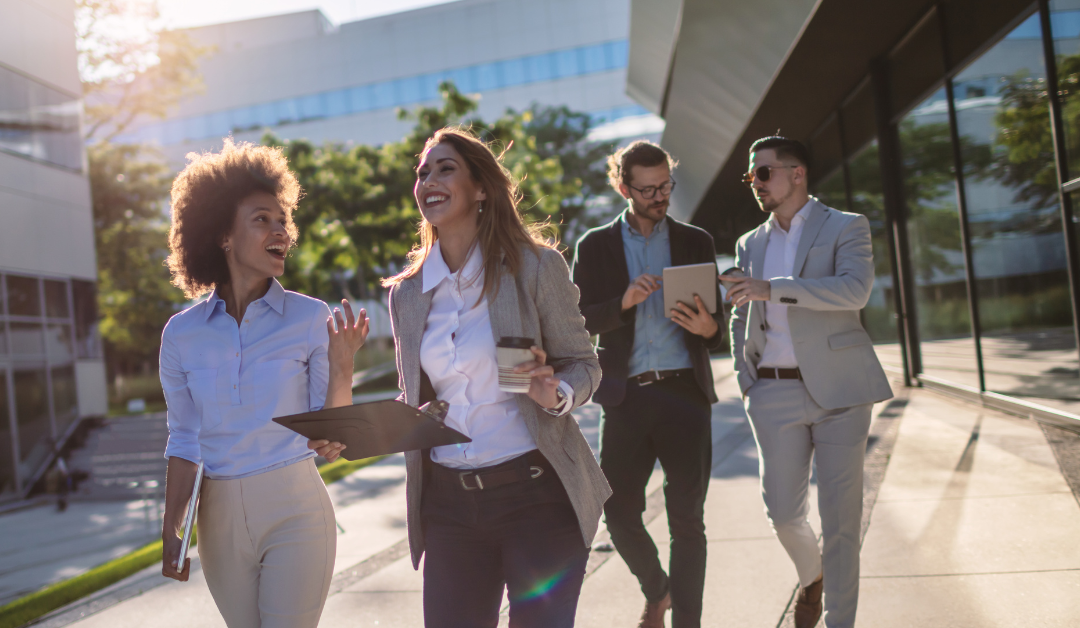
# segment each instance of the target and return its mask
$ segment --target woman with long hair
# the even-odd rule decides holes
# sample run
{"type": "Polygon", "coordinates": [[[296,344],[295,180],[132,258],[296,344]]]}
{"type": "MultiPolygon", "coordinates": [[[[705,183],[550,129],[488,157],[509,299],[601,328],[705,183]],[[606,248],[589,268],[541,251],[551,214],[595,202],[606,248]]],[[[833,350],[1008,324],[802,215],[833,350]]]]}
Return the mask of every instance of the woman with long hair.
{"type": "Polygon", "coordinates": [[[391,287],[390,304],[402,398],[413,407],[438,398],[450,404],[445,423],[472,438],[471,443],[407,452],[407,530],[415,568],[424,554],[424,615],[427,628],[496,626],[504,587],[510,599],[511,627],[563,628],[572,626],[591,542],[610,489],[570,411],[589,399],[600,378],[600,368],[578,307],[578,294],[562,256],[525,225],[517,208],[521,197],[509,172],[487,145],[466,129],[446,127],[427,140],[417,171],[414,194],[423,217],[419,230],[421,241],[403,272],[383,282],[391,287]],[[528,355],[523,362],[500,365],[497,350],[528,355]]]}
{"type": "Polygon", "coordinates": [[[228,628],[313,628],[317,626],[330,584],[336,549],[336,526],[333,508],[313,460],[316,452],[332,460],[345,448],[338,443],[310,442],[270,420],[274,417],[351,404],[352,358],[367,337],[368,323],[363,309],[355,321],[346,301],[332,319],[325,303],[284,289],[277,280],[298,234],[291,215],[302,192],[280,149],[226,141],[221,153],[189,154],[189,163],[173,183],[169,265],[174,283],[193,299],[212,290],[210,297],[174,316],[163,331],[159,372],[168,408],[167,483],[163,532],[163,576],[187,581],[190,564],[178,565],[181,527],[200,460],[206,468],[198,515],[198,556],[209,588],[228,628]]]}

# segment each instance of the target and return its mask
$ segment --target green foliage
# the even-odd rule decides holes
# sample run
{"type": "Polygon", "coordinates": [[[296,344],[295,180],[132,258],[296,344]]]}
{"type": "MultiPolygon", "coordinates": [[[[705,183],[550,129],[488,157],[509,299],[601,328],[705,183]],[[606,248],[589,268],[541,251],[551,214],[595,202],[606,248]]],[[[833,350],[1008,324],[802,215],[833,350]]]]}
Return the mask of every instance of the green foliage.
{"type": "Polygon", "coordinates": [[[167,197],[172,175],[160,156],[147,147],[102,143],[93,144],[88,150],[90,180],[98,267],[98,302],[101,332],[110,373],[130,373],[154,361],[164,325],[184,299],[182,293],[170,284],[170,275],[162,263],[167,253],[168,225],[162,201],[167,197]]]}
{"type": "Polygon", "coordinates": [[[469,126],[503,155],[503,162],[521,186],[523,212],[529,221],[550,219],[557,224],[575,224],[583,218],[586,199],[603,190],[603,174],[594,165],[611,147],[606,145],[589,146],[584,140],[590,129],[588,115],[561,108],[534,108],[521,112],[508,111],[490,124],[475,117],[477,101],[459,92],[451,81],[440,84],[441,104],[398,113],[400,119],[413,122],[413,128],[402,140],[377,147],[328,143],[318,147],[305,140],[284,141],[270,134],[263,137],[265,145],[281,146],[306,193],[294,215],[301,236],[282,282],[287,288],[333,300],[340,298],[367,298],[375,292],[379,279],[395,272],[417,240],[416,227],[421,219],[413,195],[416,162],[427,139],[439,129],[454,124],[469,126]]]}
{"type": "Polygon", "coordinates": [[[85,103],[84,110],[85,132],[88,139],[109,141],[122,133],[141,116],[163,119],[181,98],[201,90],[202,82],[197,66],[199,57],[209,52],[209,48],[196,45],[185,32],[164,30],[156,0],[76,0],[76,47],[85,103]]]}

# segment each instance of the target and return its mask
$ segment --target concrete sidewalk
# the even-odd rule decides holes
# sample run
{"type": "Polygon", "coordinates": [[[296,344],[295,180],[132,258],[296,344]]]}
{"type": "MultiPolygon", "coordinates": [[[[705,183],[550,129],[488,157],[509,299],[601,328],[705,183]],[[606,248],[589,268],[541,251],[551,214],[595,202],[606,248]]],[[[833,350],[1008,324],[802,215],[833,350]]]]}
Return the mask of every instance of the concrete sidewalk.
{"type": "MultiPolygon", "coordinates": [[[[876,408],[868,457],[860,626],[938,626],[983,628],[997,626],[1074,626],[1080,612],[1080,509],[1038,424],[917,390],[902,390],[900,398],[876,408]]],[[[727,359],[715,361],[721,402],[713,408],[714,464],[706,512],[709,552],[703,625],[780,627],[791,623],[787,611],[797,580],[793,566],[769,529],[758,490],[756,451],[727,359]]],[[[404,525],[404,469],[400,455],[363,470],[330,487],[340,525],[337,567],[321,626],[422,627],[421,578],[409,565],[404,525]]],[[[199,572],[187,583],[165,583],[150,570],[113,592],[47,620],[46,626],[115,627],[223,626],[199,572]]],[[[593,552],[579,607],[578,627],[635,626],[643,601],[634,579],[616,553],[593,552]]],[[[646,518],[663,556],[668,552],[660,473],[653,473],[646,518]]],[[[596,445],[599,408],[590,404],[576,413],[592,445],[596,445]]]]}

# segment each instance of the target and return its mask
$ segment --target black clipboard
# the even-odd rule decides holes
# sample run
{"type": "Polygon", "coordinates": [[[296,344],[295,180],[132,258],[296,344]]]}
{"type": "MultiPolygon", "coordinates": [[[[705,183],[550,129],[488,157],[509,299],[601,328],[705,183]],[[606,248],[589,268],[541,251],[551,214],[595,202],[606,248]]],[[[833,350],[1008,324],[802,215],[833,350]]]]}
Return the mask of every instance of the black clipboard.
{"type": "Polygon", "coordinates": [[[350,461],[376,456],[454,444],[471,442],[470,438],[442,423],[448,406],[442,401],[432,402],[418,409],[396,400],[385,400],[274,418],[273,421],[309,439],[318,440],[322,439],[347,445],[340,456],[350,461]]]}

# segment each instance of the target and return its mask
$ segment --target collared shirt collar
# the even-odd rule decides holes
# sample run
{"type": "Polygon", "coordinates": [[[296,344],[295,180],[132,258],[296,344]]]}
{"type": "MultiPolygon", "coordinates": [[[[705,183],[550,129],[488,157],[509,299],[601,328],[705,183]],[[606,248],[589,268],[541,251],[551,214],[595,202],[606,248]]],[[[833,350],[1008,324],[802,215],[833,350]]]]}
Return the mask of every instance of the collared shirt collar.
{"type": "MultiPolygon", "coordinates": [[[[454,275],[446,264],[441,252],[440,242],[437,240],[425,260],[422,268],[423,272],[423,283],[422,292],[426,293],[435,288],[446,278],[454,275]]],[[[463,268],[459,270],[459,276],[467,280],[478,279],[481,268],[482,257],[478,245],[473,247],[463,268]]]]}
{"type": "MultiPolygon", "coordinates": [[[[806,204],[792,217],[792,227],[797,219],[800,222],[804,222],[808,219],[811,208],[816,199],[814,197],[810,197],[806,204]]],[[[774,228],[780,228],[779,222],[774,213],[771,213],[766,225],[766,229],[770,234],[774,228]]]]}
{"type": "MultiPolygon", "coordinates": [[[[628,217],[630,213],[630,209],[628,208],[621,214],[620,219],[625,227],[633,236],[644,237],[641,233],[630,224],[628,217]]],[[[667,232],[667,220],[666,217],[655,225],[652,232],[649,237],[650,237],[654,234],[667,232]]]]}
{"type": "MultiPolygon", "coordinates": [[[[270,278],[270,284],[268,289],[264,296],[254,302],[263,301],[280,315],[284,313],[285,291],[284,289],[276,278],[270,278]]],[[[225,308],[225,303],[219,293],[219,289],[215,289],[207,300],[206,305],[205,312],[207,320],[218,307],[225,308]]]]}

